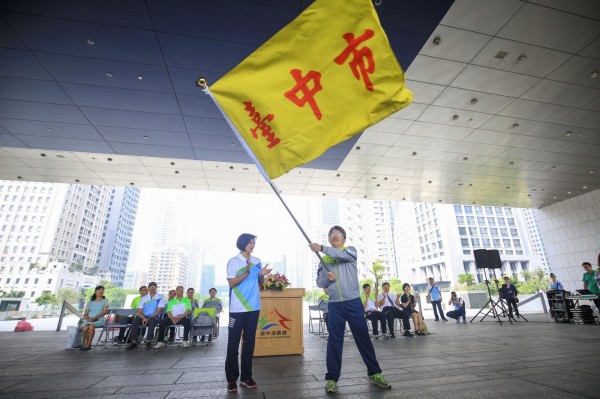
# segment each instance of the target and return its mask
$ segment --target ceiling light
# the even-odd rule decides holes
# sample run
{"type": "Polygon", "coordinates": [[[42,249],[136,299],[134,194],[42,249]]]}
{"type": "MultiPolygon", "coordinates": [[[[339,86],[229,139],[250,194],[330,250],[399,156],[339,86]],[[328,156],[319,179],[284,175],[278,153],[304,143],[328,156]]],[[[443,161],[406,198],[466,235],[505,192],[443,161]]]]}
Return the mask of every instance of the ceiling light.
{"type": "Polygon", "coordinates": [[[544,204],[545,202],[546,201],[541,201],[541,204],[544,204]]]}
{"type": "Polygon", "coordinates": [[[232,166],[230,166],[229,169],[232,170],[235,168],[232,166]]]}
{"type": "Polygon", "coordinates": [[[441,203],[443,201],[441,199],[437,201],[441,203]]]}
{"type": "Polygon", "coordinates": [[[473,185],[470,183],[469,186],[470,187],[473,185]]]}
{"type": "Polygon", "coordinates": [[[145,135],[142,137],[146,140],[148,140],[149,137],[146,135],[145,135]]]}
{"type": "Polygon", "coordinates": [[[173,173],[178,174],[179,174],[179,171],[177,170],[173,173]]]}
{"type": "Polygon", "coordinates": [[[583,134],[578,134],[578,138],[582,138],[583,136],[583,134]]]}
{"type": "Polygon", "coordinates": [[[95,42],[92,38],[88,38],[87,41],[88,44],[90,45],[94,45],[95,43],[95,42]]]}
{"type": "Polygon", "coordinates": [[[598,77],[599,73],[597,70],[595,71],[593,71],[590,75],[590,77],[594,79],[594,78],[598,77]]]}
{"type": "Polygon", "coordinates": [[[44,153],[39,154],[42,156],[40,157],[46,157],[46,154],[44,153]]]}
{"type": "Polygon", "coordinates": [[[519,126],[519,124],[518,123],[514,123],[512,126],[512,128],[518,128],[519,126]]]}
{"type": "Polygon", "coordinates": [[[141,75],[137,75],[137,79],[139,80],[143,80],[143,76],[141,75]]]}
{"type": "Polygon", "coordinates": [[[571,131],[567,131],[565,134],[566,137],[570,137],[572,134],[572,132],[571,131]]]}
{"type": "Polygon", "coordinates": [[[514,161],[510,161],[509,164],[510,165],[514,165],[514,161]]]}
{"type": "Polygon", "coordinates": [[[22,176],[17,176],[17,179],[22,179],[22,176]]]}
{"type": "Polygon", "coordinates": [[[56,157],[62,159],[66,158],[65,157],[65,156],[61,154],[57,154],[56,157]]]}
{"type": "Polygon", "coordinates": [[[472,98],[470,102],[472,103],[470,104],[476,104],[478,102],[477,98],[472,98]]]}
{"type": "Polygon", "coordinates": [[[462,186],[464,184],[462,183],[458,183],[459,186],[462,186]]]}
{"type": "Polygon", "coordinates": [[[185,190],[186,186],[187,185],[182,185],[182,189],[183,187],[185,190]]]}
{"type": "Polygon", "coordinates": [[[406,200],[406,197],[403,197],[402,200],[406,200]]]}
{"type": "Polygon", "coordinates": [[[110,72],[106,72],[106,76],[110,78],[114,77],[112,76],[114,75],[110,72]]]}
{"type": "Polygon", "coordinates": [[[246,167],[243,168],[244,171],[248,171],[250,169],[246,167]]]}
{"type": "Polygon", "coordinates": [[[326,193],[323,193],[322,196],[326,196],[326,193]]]}
{"type": "Polygon", "coordinates": [[[441,42],[441,38],[439,37],[435,37],[433,40],[433,44],[435,45],[439,45],[441,42]]]}
{"type": "Polygon", "coordinates": [[[455,114],[456,115],[453,115],[452,119],[454,120],[458,120],[459,118],[459,116],[455,114]]]}
{"type": "Polygon", "coordinates": [[[557,199],[557,196],[554,196],[553,199],[557,199]]]}
{"type": "Polygon", "coordinates": [[[587,189],[587,185],[585,186],[583,186],[582,189],[587,189]]]}
{"type": "Polygon", "coordinates": [[[590,170],[589,173],[589,174],[593,174],[596,172],[594,170],[590,170]]]}
{"type": "Polygon", "coordinates": [[[336,177],[340,177],[341,176],[338,172],[338,174],[336,174],[336,177]]]}
{"type": "Polygon", "coordinates": [[[52,128],[48,128],[48,132],[49,131],[51,132],[55,130],[52,128]]]}
{"type": "Polygon", "coordinates": [[[75,179],[75,182],[78,183],[81,181],[79,179],[75,179]]]}
{"type": "Polygon", "coordinates": [[[416,156],[417,154],[417,152],[412,152],[412,156],[416,156]]]}
{"type": "Polygon", "coordinates": [[[431,179],[429,182],[428,180],[428,184],[431,184],[432,183],[431,179]]]}
{"type": "Polygon", "coordinates": [[[364,195],[363,199],[364,197],[366,200],[367,196],[368,195],[364,195]]]}
{"type": "Polygon", "coordinates": [[[510,189],[510,186],[506,186],[506,189],[510,189]]]}
{"type": "Polygon", "coordinates": [[[468,159],[468,157],[463,157],[463,161],[467,161],[468,159]]]}
{"type": "Polygon", "coordinates": [[[524,55],[522,55],[518,57],[518,62],[520,63],[524,63],[527,59],[528,58],[524,55]]]}
{"type": "Polygon", "coordinates": [[[230,189],[233,191],[235,191],[235,188],[230,189]]]}
{"type": "Polygon", "coordinates": [[[386,177],[384,177],[384,181],[387,181],[389,179],[386,177]]]}
{"type": "Polygon", "coordinates": [[[372,176],[371,179],[377,179],[377,177],[376,176],[372,176]]]}
{"type": "Polygon", "coordinates": [[[472,203],[473,205],[477,203],[475,202],[474,200],[472,203]]]}
{"type": "Polygon", "coordinates": [[[107,159],[109,162],[113,160],[112,158],[107,158],[107,159]]]}
{"type": "Polygon", "coordinates": [[[234,147],[235,146],[235,142],[231,142],[230,145],[230,146],[234,147]]]}
{"type": "Polygon", "coordinates": [[[173,162],[170,163],[172,167],[173,166],[176,164],[173,162]]]}
{"type": "Polygon", "coordinates": [[[375,186],[379,187],[382,185],[378,184],[375,186]]]}
{"type": "Polygon", "coordinates": [[[134,184],[134,182],[130,182],[130,185],[133,186],[134,184]]]}
{"type": "Polygon", "coordinates": [[[568,191],[567,194],[570,195],[573,193],[570,191],[568,191]]]}
{"type": "Polygon", "coordinates": [[[354,149],[359,150],[362,148],[359,146],[358,146],[354,149]]]}
{"type": "Polygon", "coordinates": [[[556,169],[556,166],[553,166],[549,169],[554,170],[556,169]]]}
{"type": "Polygon", "coordinates": [[[531,194],[527,194],[527,197],[531,197],[531,194]]]}

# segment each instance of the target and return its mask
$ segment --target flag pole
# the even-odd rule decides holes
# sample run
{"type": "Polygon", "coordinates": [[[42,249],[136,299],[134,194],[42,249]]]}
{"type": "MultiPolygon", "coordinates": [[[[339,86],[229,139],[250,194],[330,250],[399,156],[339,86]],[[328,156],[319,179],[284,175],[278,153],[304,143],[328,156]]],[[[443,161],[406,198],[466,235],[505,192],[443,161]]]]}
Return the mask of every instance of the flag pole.
{"type": "MultiPolygon", "coordinates": [[[[309,237],[286,203],[281,195],[279,190],[272,181],[248,145],[222,108],[216,99],[210,91],[208,84],[206,79],[201,77],[196,82],[198,86],[202,88],[205,93],[211,98],[216,106],[219,110],[233,132],[249,157],[253,160],[259,171],[265,180],[273,190],[307,241],[310,245],[312,242],[309,237]]],[[[315,252],[319,259],[327,269],[326,265],[320,253],[319,252],[315,252]]]]}

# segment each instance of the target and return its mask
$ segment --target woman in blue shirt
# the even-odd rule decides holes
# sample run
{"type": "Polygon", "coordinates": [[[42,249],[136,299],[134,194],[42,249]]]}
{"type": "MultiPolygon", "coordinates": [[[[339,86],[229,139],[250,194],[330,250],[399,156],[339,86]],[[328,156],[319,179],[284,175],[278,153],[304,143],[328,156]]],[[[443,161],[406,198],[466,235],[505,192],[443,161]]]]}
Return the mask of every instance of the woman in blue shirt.
{"type": "Polygon", "coordinates": [[[91,301],[87,303],[84,314],[84,321],[82,326],[83,344],[80,350],[83,351],[90,350],[95,333],[95,327],[102,327],[106,324],[106,320],[104,316],[108,313],[109,303],[108,299],[103,296],[105,288],[100,285],[95,288],[95,291],[91,298],[91,301]]]}

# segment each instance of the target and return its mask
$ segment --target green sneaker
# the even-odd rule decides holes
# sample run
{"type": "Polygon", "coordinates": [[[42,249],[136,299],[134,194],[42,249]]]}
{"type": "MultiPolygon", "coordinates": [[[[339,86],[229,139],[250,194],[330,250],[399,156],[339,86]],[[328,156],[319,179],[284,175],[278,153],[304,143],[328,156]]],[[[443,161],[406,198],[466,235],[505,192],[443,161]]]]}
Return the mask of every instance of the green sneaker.
{"type": "Polygon", "coordinates": [[[325,389],[327,393],[333,393],[337,392],[337,382],[332,380],[327,380],[325,389]]]}
{"type": "Polygon", "coordinates": [[[380,387],[387,389],[391,389],[391,385],[381,373],[375,373],[377,374],[370,375],[369,378],[370,381],[380,387]]]}

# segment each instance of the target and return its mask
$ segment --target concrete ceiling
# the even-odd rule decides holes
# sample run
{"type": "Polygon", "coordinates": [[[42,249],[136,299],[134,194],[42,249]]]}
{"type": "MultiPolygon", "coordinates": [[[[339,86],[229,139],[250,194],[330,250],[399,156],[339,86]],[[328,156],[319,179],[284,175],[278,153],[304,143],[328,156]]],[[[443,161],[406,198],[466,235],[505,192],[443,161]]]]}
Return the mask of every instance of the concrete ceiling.
{"type": "MultiPolygon", "coordinates": [[[[585,0],[502,0],[411,1],[383,0],[377,10],[397,57],[406,70],[407,85],[415,94],[414,103],[350,140],[330,149],[322,157],[275,180],[284,195],[332,196],[354,198],[541,207],[600,188],[600,2],[585,0]]],[[[193,83],[201,75],[213,83],[312,3],[304,0],[192,1],[1,1],[0,6],[0,179],[61,182],[262,193],[271,192],[211,102],[193,83]]]]}

